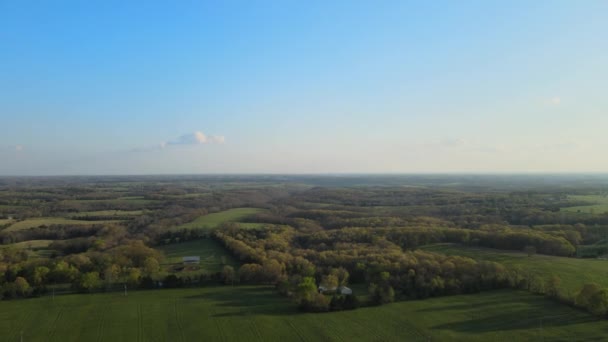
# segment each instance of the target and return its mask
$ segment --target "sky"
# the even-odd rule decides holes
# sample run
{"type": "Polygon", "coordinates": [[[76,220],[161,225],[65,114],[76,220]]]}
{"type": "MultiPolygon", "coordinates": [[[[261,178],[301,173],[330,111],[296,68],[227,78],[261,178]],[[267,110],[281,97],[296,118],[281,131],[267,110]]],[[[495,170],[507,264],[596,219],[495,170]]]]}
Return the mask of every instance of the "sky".
{"type": "Polygon", "coordinates": [[[309,1],[52,1],[0,0],[0,175],[204,174],[218,173],[452,173],[608,172],[608,29],[608,1],[528,1],[309,1]]]}

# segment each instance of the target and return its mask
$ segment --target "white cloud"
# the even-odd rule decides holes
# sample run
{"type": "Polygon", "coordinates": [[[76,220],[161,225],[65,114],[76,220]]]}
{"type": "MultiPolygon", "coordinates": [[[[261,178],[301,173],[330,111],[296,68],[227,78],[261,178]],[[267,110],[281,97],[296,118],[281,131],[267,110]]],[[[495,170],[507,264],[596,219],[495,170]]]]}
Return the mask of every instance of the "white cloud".
{"type": "Polygon", "coordinates": [[[15,145],[15,151],[22,151],[24,150],[24,146],[22,145],[15,145]]]}
{"type": "Polygon", "coordinates": [[[545,105],[550,106],[559,106],[561,103],[561,97],[557,96],[554,96],[544,101],[545,105]]]}
{"type": "Polygon", "coordinates": [[[163,141],[157,144],[157,145],[140,148],[136,148],[131,151],[135,152],[141,152],[166,149],[171,146],[188,145],[218,144],[222,144],[225,143],[225,137],[220,135],[212,135],[206,136],[202,131],[198,131],[191,133],[182,135],[177,138],[173,140],[167,141],[163,141]]]}
{"type": "Polygon", "coordinates": [[[217,144],[221,144],[225,142],[225,136],[217,136],[213,135],[209,136],[205,135],[203,132],[197,131],[196,132],[188,134],[183,135],[174,140],[167,142],[169,143],[164,143],[163,147],[166,145],[191,145],[210,144],[214,143],[217,144]]]}
{"type": "Polygon", "coordinates": [[[210,142],[214,143],[221,144],[225,143],[225,137],[223,136],[210,136],[209,138],[210,142]]]}

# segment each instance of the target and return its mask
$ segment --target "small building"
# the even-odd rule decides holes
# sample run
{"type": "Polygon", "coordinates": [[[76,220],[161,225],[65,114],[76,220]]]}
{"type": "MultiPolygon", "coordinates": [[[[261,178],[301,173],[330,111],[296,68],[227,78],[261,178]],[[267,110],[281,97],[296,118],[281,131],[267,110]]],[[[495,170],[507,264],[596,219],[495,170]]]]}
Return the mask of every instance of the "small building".
{"type": "Polygon", "coordinates": [[[322,294],[323,294],[327,292],[334,291],[335,289],[336,288],[330,289],[326,287],[321,285],[322,286],[318,286],[318,292],[322,294]]]}
{"type": "Polygon", "coordinates": [[[349,288],[345,286],[339,286],[336,291],[338,294],[345,295],[352,295],[353,293],[352,289],[349,288]]]}
{"type": "Polygon", "coordinates": [[[200,256],[186,256],[182,258],[183,262],[183,264],[187,265],[192,264],[200,264],[200,256]]]}
{"type": "Polygon", "coordinates": [[[333,293],[341,295],[352,295],[353,291],[349,288],[345,286],[340,286],[338,287],[328,288],[322,285],[318,287],[318,292],[322,294],[331,294],[333,293]]]}

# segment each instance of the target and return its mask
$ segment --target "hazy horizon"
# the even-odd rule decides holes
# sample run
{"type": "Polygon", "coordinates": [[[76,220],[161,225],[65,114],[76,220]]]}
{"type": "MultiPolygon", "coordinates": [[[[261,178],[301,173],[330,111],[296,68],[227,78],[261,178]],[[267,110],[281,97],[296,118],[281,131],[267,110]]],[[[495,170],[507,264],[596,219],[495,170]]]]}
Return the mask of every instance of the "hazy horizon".
{"type": "Polygon", "coordinates": [[[0,167],[0,176],[97,175],[293,174],[608,174],[608,160],[601,157],[608,146],[604,130],[608,125],[608,101],[604,84],[608,76],[608,38],[607,1],[481,1],[459,2],[442,1],[322,2],[291,3],[266,1],[221,3],[123,2],[52,2],[8,1],[0,3],[0,167]]]}

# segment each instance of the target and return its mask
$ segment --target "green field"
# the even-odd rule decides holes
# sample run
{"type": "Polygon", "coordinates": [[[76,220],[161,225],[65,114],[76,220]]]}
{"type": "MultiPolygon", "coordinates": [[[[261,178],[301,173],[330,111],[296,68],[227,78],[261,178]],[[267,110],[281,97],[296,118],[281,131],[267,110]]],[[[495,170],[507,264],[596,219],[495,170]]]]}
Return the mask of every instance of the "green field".
{"type": "Polygon", "coordinates": [[[578,212],[592,214],[602,214],[608,212],[608,197],[597,195],[572,195],[567,198],[574,202],[586,202],[590,204],[579,206],[565,207],[560,210],[571,212],[578,212]]]}
{"type": "Polygon", "coordinates": [[[14,222],[14,219],[0,219],[0,226],[14,222]]]}
{"type": "Polygon", "coordinates": [[[42,225],[47,225],[47,226],[55,224],[56,225],[90,225],[95,224],[106,223],[121,222],[109,220],[103,221],[97,221],[75,220],[59,217],[41,217],[39,218],[31,218],[21,221],[15,223],[6,228],[6,231],[13,231],[32,228],[38,227],[42,225]]]}
{"type": "Polygon", "coordinates": [[[236,286],[130,292],[126,297],[119,293],[72,295],[8,301],[0,302],[0,329],[3,341],[19,341],[22,332],[24,341],[293,341],[567,341],[604,340],[608,330],[605,321],[598,321],[585,313],[526,293],[507,290],[406,302],[342,312],[319,314],[299,314],[290,301],[278,296],[270,287],[236,286]]]}
{"type": "Polygon", "coordinates": [[[129,197],[121,197],[113,199],[85,199],[67,200],[62,202],[67,204],[72,203],[77,203],[81,204],[94,203],[105,203],[118,205],[125,204],[131,204],[144,205],[156,202],[155,200],[146,199],[140,196],[133,196],[129,197]]]}
{"type": "Polygon", "coordinates": [[[193,221],[179,226],[174,229],[212,228],[214,228],[223,223],[228,222],[238,222],[248,216],[253,215],[262,211],[262,209],[256,208],[236,208],[214,213],[205,215],[199,217],[193,221]]]}
{"type": "Polygon", "coordinates": [[[200,265],[201,269],[212,272],[222,271],[221,270],[224,264],[229,265],[237,268],[239,264],[217,241],[209,238],[167,245],[157,248],[165,254],[167,264],[181,264],[184,256],[201,256],[201,261],[200,265]]]}
{"type": "Polygon", "coordinates": [[[68,214],[70,215],[67,216],[72,217],[105,216],[135,216],[143,214],[143,210],[135,210],[131,211],[119,210],[102,210],[100,211],[88,211],[68,214]]]}
{"type": "Polygon", "coordinates": [[[467,256],[475,259],[495,261],[507,266],[517,266],[524,270],[528,270],[541,276],[546,277],[553,275],[558,275],[561,279],[561,286],[564,290],[574,293],[580,289],[585,282],[595,282],[603,286],[608,287],[608,260],[590,259],[572,258],[542,255],[538,254],[528,257],[526,253],[499,250],[486,248],[478,248],[470,247],[454,244],[435,244],[422,247],[424,250],[452,255],[458,255],[467,256]]]}
{"type": "Polygon", "coordinates": [[[24,241],[16,243],[4,245],[0,245],[0,248],[7,248],[12,247],[10,248],[27,249],[36,249],[45,248],[49,246],[52,242],[57,241],[62,241],[60,240],[30,240],[28,241],[24,241]]]}

